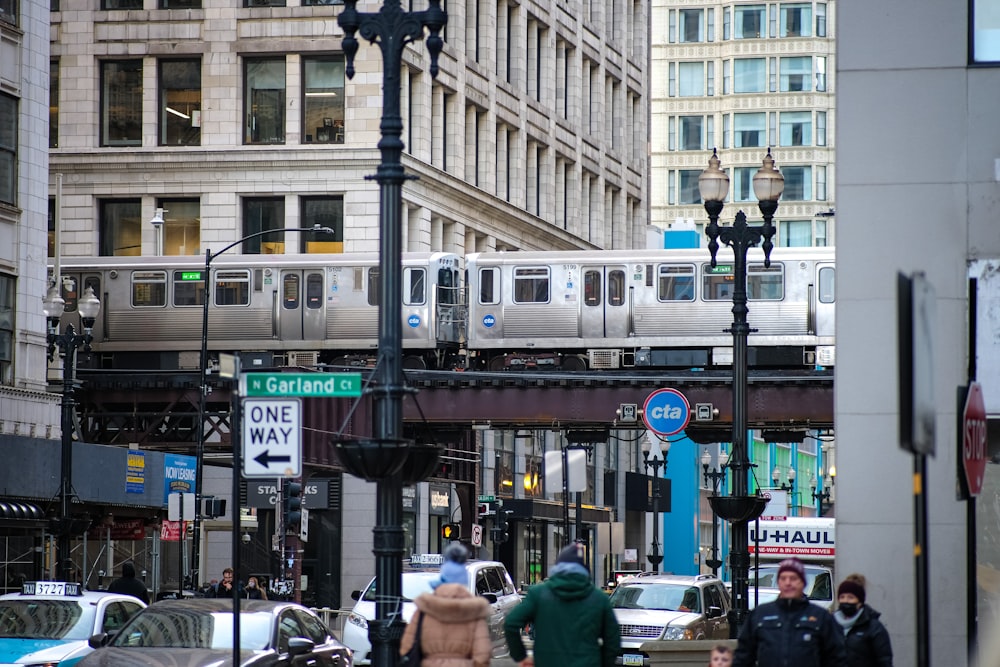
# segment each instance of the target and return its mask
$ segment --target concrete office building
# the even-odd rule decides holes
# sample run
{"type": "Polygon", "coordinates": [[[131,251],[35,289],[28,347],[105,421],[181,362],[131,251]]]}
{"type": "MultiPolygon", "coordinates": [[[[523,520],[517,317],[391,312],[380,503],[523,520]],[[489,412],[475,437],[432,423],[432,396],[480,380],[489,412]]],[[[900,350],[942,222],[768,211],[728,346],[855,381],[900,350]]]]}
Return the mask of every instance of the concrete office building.
{"type": "MultiPolygon", "coordinates": [[[[838,363],[836,371],[836,420],[838,440],[837,569],[841,576],[858,570],[868,577],[868,603],[880,610],[893,638],[896,665],[967,665],[969,631],[968,595],[980,612],[979,637],[986,643],[996,637],[996,500],[997,465],[986,465],[985,495],[977,501],[976,530],[978,556],[974,572],[969,572],[967,503],[956,499],[960,455],[956,435],[960,407],[956,388],[967,383],[973,360],[983,385],[987,411],[994,419],[1000,410],[1000,387],[995,370],[997,347],[982,342],[996,337],[995,297],[970,293],[969,270],[989,279],[975,262],[1000,258],[1000,237],[997,233],[997,203],[1000,199],[1000,134],[995,111],[1000,105],[1000,46],[996,39],[998,19],[996,2],[942,3],[931,0],[896,0],[885,3],[847,3],[840,5],[837,82],[838,88],[838,363]],[[935,291],[936,316],[932,320],[936,454],[928,459],[929,619],[930,662],[918,662],[914,550],[913,455],[899,448],[897,423],[896,274],[923,271],[935,291]],[[975,302],[980,343],[970,346],[971,315],[975,302]]],[[[990,429],[990,453],[997,452],[995,427],[990,429]]]]}
{"type": "Polygon", "coordinates": [[[836,65],[836,2],[734,3],[660,0],[652,7],[651,151],[650,222],[662,229],[697,229],[699,240],[707,220],[698,189],[698,178],[715,147],[731,180],[729,199],[720,220],[731,220],[740,207],[752,218],[759,216],[751,181],[769,147],[786,183],[776,216],[776,246],[823,246],[836,244],[831,214],[834,208],[836,141],[834,115],[836,86],[832,76],[836,65]]]}

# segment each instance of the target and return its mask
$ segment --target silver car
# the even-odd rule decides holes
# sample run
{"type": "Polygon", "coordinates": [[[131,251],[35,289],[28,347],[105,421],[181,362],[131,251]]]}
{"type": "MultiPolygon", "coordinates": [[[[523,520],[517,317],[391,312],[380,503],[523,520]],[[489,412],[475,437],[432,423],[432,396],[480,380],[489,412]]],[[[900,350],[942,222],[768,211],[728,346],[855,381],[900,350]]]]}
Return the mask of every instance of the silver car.
{"type": "Polygon", "coordinates": [[[628,578],[621,581],[609,599],[620,626],[622,653],[615,664],[642,667],[649,664],[649,656],[639,649],[647,641],[674,640],[729,639],[729,625],[727,614],[730,608],[730,598],[722,582],[713,575],[682,576],[678,575],[649,575],[628,578]]]}
{"type": "MultiPolygon", "coordinates": [[[[493,646],[492,657],[503,658],[509,654],[504,635],[504,621],[510,610],[521,601],[505,565],[499,562],[469,560],[466,565],[469,576],[469,591],[475,595],[483,596],[491,603],[492,613],[487,620],[493,646]]],[[[344,626],[343,642],[354,651],[354,665],[371,665],[371,647],[368,636],[368,621],[375,618],[376,583],[374,577],[363,591],[354,591],[351,597],[357,601],[344,626]]],[[[402,575],[402,617],[408,623],[416,609],[413,601],[418,595],[432,592],[431,583],[439,578],[439,564],[430,563],[427,569],[405,569],[402,575]]]]}

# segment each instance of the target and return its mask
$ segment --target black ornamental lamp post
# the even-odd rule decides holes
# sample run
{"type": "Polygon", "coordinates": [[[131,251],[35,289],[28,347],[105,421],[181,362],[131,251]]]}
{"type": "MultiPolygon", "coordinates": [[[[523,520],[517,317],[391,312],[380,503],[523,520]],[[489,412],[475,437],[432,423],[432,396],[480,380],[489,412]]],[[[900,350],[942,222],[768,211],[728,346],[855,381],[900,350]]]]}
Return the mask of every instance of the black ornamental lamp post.
{"type": "Polygon", "coordinates": [[[719,168],[720,160],[714,150],[707,167],[699,176],[699,190],[710,220],[706,230],[712,265],[714,269],[720,241],[733,249],[733,323],[730,330],[733,338],[733,401],[732,452],[728,466],[733,472],[731,495],[709,498],[714,512],[731,523],[730,565],[732,574],[733,608],[730,613],[730,633],[735,638],[748,612],[749,540],[748,522],[760,516],[768,502],[762,495],[748,495],[748,474],[751,467],[747,443],[748,377],[747,347],[750,330],[747,319],[747,254],[749,249],[760,243],[763,250],[765,267],[769,267],[774,229],[772,222],[784,184],[783,175],[776,169],[769,149],[762,166],[753,176],[753,187],[764,221],[760,226],[749,225],[743,211],[739,209],[732,226],[720,226],[718,222],[729,188],[729,176],[719,168]]]}
{"type": "Polygon", "coordinates": [[[778,488],[789,493],[793,492],[795,487],[796,471],[793,467],[789,467],[787,475],[787,484],[782,482],[781,481],[781,470],[779,466],[775,466],[771,474],[773,484],[775,488],[778,488]]]}
{"type": "Polygon", "coordinates": [[[357,12],[355,0],[346,0],[337,22],[344,32],[342,47],[346,61],[346,75],[350,80],[355,73],[354,59],[359,47],[356,34],[381,48],[383,64],[383,104],[378,147],[382,157],[373,179],[380,185],[380,309],[377,365],[373,372],[373,439],[335,442],[342,463],[352,474],[376,482],[376,526],[372,529],[378,591],[375,620],[368,623],[374,666],[385,667],[397,664],[399,640],[405,626],[401,616],[402,560],[404,549],[404,534],[402,526],[402,485],[429,475],[440,453],[439,447],[416,445],[403,438],[402,399],[407,392],[402,365],[402,298],[401,245],[402,185],[407,178],[402,164],[401,71],[403,50],[407,44],[425,39],[430,58],[429,72],[436,78],[443,41],[439,34],[448,20],[439,0],[430,0],[427,10],[406,12],[401,7],[400,0],[385,0],[379,12],[357,12]]]}
{"type": "Polygon", "coordinates": [[[832,506],[832,498],[831,489],[833,482],[833,477],[829,475],[825,476],[823,480],[823,486],[818,488],[818,481],[815,475],[812,475],[810,483],[812,499],[818,504],[819,516],[823,516],[829,511],[832,506]]]}
{"type": "Polygon", "coordinates": [[[662,441],[660,448],[663,456],[651,455],[652,444],[648,433],[642,442],[643,461],[646,474],[652,469],[652,498],[653,532],[649,551],[647,555],[647,559],[651,565],[653,574],[658,573],[660,564],[663,560],[663,556],[659,541],[659,520],[660,480],[659,471],[661,467],[666,471],[667,457],[670,447],[670,441],[662,441]]]}
{"type": "Polygon", "coordinates": [[[68,323],[63,333],[59,332],[60,320],[65,308],[65,300],[60,296],[58,286],[52,286],[43,300],[43,311],[47,320],[47,348],[49,361],[54,360],[57,348],[62,358],[63,368],[61,399],[61,454],[59,500],[59,517],[54,526],[58,539],[57,575],[61,581],[70,581],[72,577],[71,535],[83,533],[90,521],[75,521],[71,514],[71,502],[73,494],[72,477],[73,414],[75,406],[74,393],[76,386],[75,372],[77,351],[82,348],[85,352],[89,352],[93,328],[101,305],[92,287],[88,286],[77,304],[83,331],[78,334],[73,325],[68,323]]]}
{"type": "MultiPolygon", "coordinates": [[[[707,487],[711,482],[712,496],[718,496],[720,485],[726,477],[729,458],[728,452],[720,451],[718,458],[718,468],[711,468],[711,455],[706,449],[701,458],[704,479],[707,487]]],[[[714,576],[718,576],[718,571],[723,562],[718,558],[718,517],[713,507],[712,526],[712,535],[711,558],[706,561],[714,576]]]]}

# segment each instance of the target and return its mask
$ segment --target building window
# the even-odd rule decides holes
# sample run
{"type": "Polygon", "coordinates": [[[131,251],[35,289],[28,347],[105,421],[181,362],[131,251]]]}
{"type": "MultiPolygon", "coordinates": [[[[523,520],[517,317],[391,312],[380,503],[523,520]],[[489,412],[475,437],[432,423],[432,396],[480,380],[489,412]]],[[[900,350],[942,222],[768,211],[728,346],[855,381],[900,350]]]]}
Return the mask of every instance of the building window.
{"type": "Polygon", "coordinates": [[[781,171],[785,178],[785,185],[782,197],[782,201],[806,201],[812,199],[812,181],[811,167],[805,166],[784,166],[781,171]]]}
{"type": "Polygon", "coordinates": [[[143,0],[101,0],[101,10],[120,10],[143,9],[143,0]]]}
{"type": "Polygon", "coordinates": [[[784,57],[780,59],[780,88],[781,92],[799,92],[811,90],[810,82],[811,76],[811,57],[784,57]]]}
{"type": "MultiPolygon", "coordinates": [[[[243,198],[243,226],[242,233],[244,237],[268,230],[283,230],[285,226],[284,203],[284,197],[272,198],[243,198]]],[[[284,239],[285,231],[275,231],[244,242],[242,249],[243,254],[284,254],[285,248],[284,239]]]]}
{"type": "Polygon", "coordinates": [[[1000,63],[1000,18],[998,18],[996,0],[971,0],[970,4],[972,33],[970,37],[970,53],[972,62],[981,63],[1000,63]]]}
{"type": "Polygon", "coordinates": [[[780,115],[780,146],[812,146],[811,127],[811,112],[805,111],[803,112],[782,112],[780,115]]]}
{"type": "Polygon", "coordinates": [[[56,245],[55,238],[56,216],[55,197],[48,197],[48,223],[47,227],[48,231],[47,248],[47,257],[51,258],[55,256],[55,251],[56,245]]]}
{"type": "Polygon", "coordinates": [[[680,204],[697,204],[701,203],[700,191],[698,187],[698,177],[701,173],[701,170],[679,170],[680,204]]]}
{"type": "Polygon", "coordinates": [[[18,7],[17,0],[0,0],[0,20],[15,26],[18,26],[18,7]]]}
{"type": "Polygon", "coordinates": [[[168,146],[181,145],[200,145],[201,109],[201,59],[188,59],[186,60],[164,60],[159,62],[160,145],[168,146]]]}
{"type": "Polygon", "coordinates": [[[285,106],[285,59],[283,58],[247,59],[245,63],[245,97],[246,113],[245,144],[283,144],[285,140],[284,110],[285,106]]]}
{"type": "Polygon", "coordinates": [[[345,113],[344,109],[345,89],[345,65],[343,56],[336,56],[303,58],[303,133],[305,143],[345,143],[345,113]]]}
{"type": "Polygon", "coordinates": [[[667,184],[668,188],[668,204],[673,205],[677,203],[677,188],[676,184],[677,170],[668,170],[668,180],[667,184]]]}
{"type": "Polygon", "coordinates": [[[738,113],[734,114],[734,146],[737,148],[748,147],[764,147],[766,116],[762,111],[761,113],[738,113]]]}
{"type": "Polygon", "coordinates": [[[724,114],[722,118],[723,120],[722,145],[723,148],[730,148],[731,119],[731,114],[724,114]]]}
{"type": "Polygon", "coordinates": [[[164,209],[163,217],[164,221],[162,229],[162,255],[196,255],[201,254],[200,237],[200,201],[196,199],[158,199],[156,206],[164,209]]]}
{"type": "Polygon", "coordinates": [[[302,197],[301,202],[300,222],[302,227],[312,227],[316,225],[333,229],[334,234],[310,232],[301,233],[300,252],[305,253],[342,253],[344,244],[343,215],[343,196],[333,197],[302,197]]]}
{"type": "Polygon", "coordinates": [[[765,5],[738,5],[734,7],[734,39],[756,39],[764,37],[763,28],[765,24],[765,5]]]}
{"type": "Polygon", "coordinates": [[[202,0],[160,0],[160,9],[198,9],[202,8],[202,0]]]}
{"type": "Polygon", "coordinates": [[[16,193],[17,175],[18,119],[18,99],[12,96],[0,93],[0,202],[16,205],[17,201],[16,193]]]}
{"type": "Polygon", "coordinates": [[[15,277],[0,273],[0,384],[9,385],[13,384],[13,364],[15,317],[15,277]]]}
{"type": "Polygon", "coordinates": [[[815,74],[816,82],[816,91],[823,92],[827,90],[827,79],[826,70],[827,58],[824,56],[816,56],[816,70],[815,74]]]}
{"type": "Polygon", "coordinates": [[[780,11],[780,37],[806,37],[811,36],[811,4],[782,4],[780,11]]]}
{"type": "Polygon", "coordinates": [[[750,59],[734,59],[734,65],[735,93],[760,93],[765,92],[766,78],[765,58],[752,58],[750,59]]]}
{"type": "Polygon", "coordinates": [[[703,133],[704,116],[680,116],[680,146],[681,150],[702,150],[704,146],[703,133]]]}
{"type": "Polygon", "coordinates": [[[101,63],[101,146],[142,146],[142,59],[135,60],[107,61],[101,63]]]}
{"type": "Polygon", "coordinates": [[[701,42],[705,41],[703,30],[703,19],[704,13],[702,9],[682,9],[678,11],[679,17],[679,39],[680,43],[701,42]]]}
{"type": "Polygon", "coordinates": [[[59,59],[52,59],[50,62],[50,82],[49,99],[50,103],[49,116],[49,148],[58,148],[59,129],[58,125],[59,111],[59,59]]]}
{"type": "Polygon", "coordinates": [[[816,37],[827,37],[826,3],[817,3],[815,8],[816,32],[816,37]]]}
{"type": "Polygon", "coordinates": [[[827,113],[824,111],[818,111],[816,115],[816,146],[827,146],[827,113]]]}
{"type": "Polygon", "coordinates": [[[286,6],[286,0],[244,0],[244,7],[282,7],[286,6]]]}
{"type": "Polygon", "coordinates": [[[792,221],[782,221],[779,223],[778,238],[778,245],[782,247],[809,247],[813,245],[812,232],[812,223],[808,220],[794,220],[792,221]]]}
{"type": "Polygon", "coordinates": [[[141,201],[137,199],[99,200],[99,255],[104,256],[141,256],[141,201]]]}
{"type": "Polygon", "coordinates": [[[827,166],[816,166],[816,199],[819,201],[823,201],[827,200],[827,166]]]}
{"type": "Polygon", "coordinates": [[[752,183],[753,176],[756,171],[755,167],[737,167],[732,169],[732,182],[733,182],[731,195],[734,202],[742,202],[753,201],[754,197],[752,183]]]}
{"type": "Polygon", "coordinates": [[[714,96],[715,90],[714,61],[707,61],[707,96],[714,96]]]}
{"type": "Polygon", "coordinates": [[[679,65],[679,96],[700,96],[704,95],[704,63],[700,62],[681,62],[679,65]]]}

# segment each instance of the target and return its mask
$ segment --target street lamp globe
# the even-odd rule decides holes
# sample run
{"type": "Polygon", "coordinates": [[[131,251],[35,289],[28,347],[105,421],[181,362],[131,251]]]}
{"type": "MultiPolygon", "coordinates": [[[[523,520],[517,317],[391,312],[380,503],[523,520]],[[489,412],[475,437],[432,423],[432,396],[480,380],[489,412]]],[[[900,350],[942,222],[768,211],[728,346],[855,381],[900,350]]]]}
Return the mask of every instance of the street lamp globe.
{"type": "Polygon", "coordinates": [[[787,478],[790,484],[794,483],[796,476],[796,469],[792,467],[789,467],[787,478]]]}
{"type": "Polygon", "coordinates": [[[723,202],[729,190],[730,180],[728,174],[720,168],[720,160],[715,149],[713,149],[713,154],[709,160],[709,166],[699,175],[698,184],[701,197],[705,203],[719,203],[723,202]]]}
{"type": "Polygon", "coordinates": [[[753,175],[753,187],[755,195],[759,202],[766,202],[777,203],[783,191],[784,183],[783,175],[777,170],[769,149],[763,161],[762,167],[753,175]]]}
{"type": "Polygon", "coordinates": [[[720,451],[718,458],[720,468],[725,468],[728,464],[729,460],[729,456],[728,452],[724,451],[720,451]]]}
{"type": "Polygon", "coordinates": [[[711,456],[707,449],[705,449],[700,459],[702,467],[707,471],[711,463],[711,456]]]}
{"type": "Polygon", "coordinates": [[[78,308],[83,324],[84,330],[89,332],[93,326],[99,313],[101,305],[99,300],[94,291],[92,286],[87,286],[83,296],[78,300],[78,308]]]}
{"type": "Polygon", "coordinates": [[[781,473],[780,467],[776,465],[773,469],[771,475],[772,481],[775,486],[779,485],[781,473]]]}
{"type": "Polygon", "coordinates": [[[65,309],[65,301],[61,296],[58,286],[54,285],[48,289],[46,296],[43,299],[43,312],[50,325],[50,328],[58,328],[58,322],[63,314],[65,309]]]}

